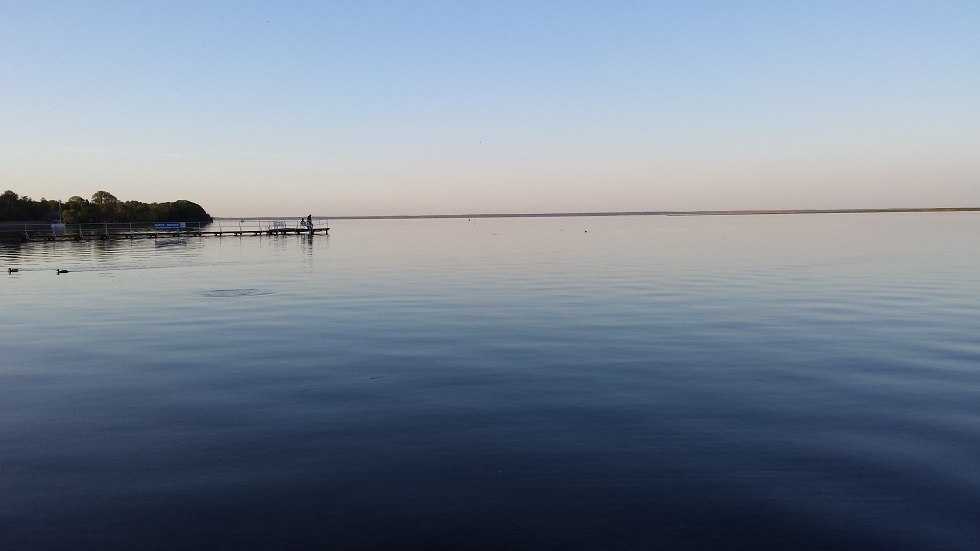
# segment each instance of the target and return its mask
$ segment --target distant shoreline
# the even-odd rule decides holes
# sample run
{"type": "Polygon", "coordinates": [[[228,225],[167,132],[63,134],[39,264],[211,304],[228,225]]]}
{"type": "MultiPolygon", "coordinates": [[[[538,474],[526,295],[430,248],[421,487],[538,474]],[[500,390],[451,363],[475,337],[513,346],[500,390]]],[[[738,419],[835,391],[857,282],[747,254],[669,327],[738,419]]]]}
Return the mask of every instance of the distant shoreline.
{"type": "MultiPolygon", "coordinates": [[[[709,210],[687,211],[625,211],[603,212],[566,212],[544,213],[487,213],[453,214],[397,215],[316,216],[333,220],[384,220],[490,218],[542,218],[565,217],[602,217],[625,216],[727,216],[837,214],[900,213],[963,212],[980,212],[980,207],[940,207],[938,208],[866,208],[844,209],[789,209],[767,210],[709,210]]],[[[273,217],[213,217],[217,220],[291,219],[296,217],[271,216],[273,217]]]]}

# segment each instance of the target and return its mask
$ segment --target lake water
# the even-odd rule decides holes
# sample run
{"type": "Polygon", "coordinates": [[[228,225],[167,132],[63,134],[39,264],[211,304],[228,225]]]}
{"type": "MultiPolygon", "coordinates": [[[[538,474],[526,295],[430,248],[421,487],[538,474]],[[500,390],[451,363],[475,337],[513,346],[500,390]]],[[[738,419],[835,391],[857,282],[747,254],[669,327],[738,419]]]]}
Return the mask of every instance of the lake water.
{"type": "Polygon", "coordinates": [[[150,240],[13,244],[0,248],[0,268],[21,268],[0,280],[0,549],[211,548],[773,548],[978,549],[980,539],[980,213],[650,217],[334,221],[330,236],[188,238],[183,245],[150,240]]]}

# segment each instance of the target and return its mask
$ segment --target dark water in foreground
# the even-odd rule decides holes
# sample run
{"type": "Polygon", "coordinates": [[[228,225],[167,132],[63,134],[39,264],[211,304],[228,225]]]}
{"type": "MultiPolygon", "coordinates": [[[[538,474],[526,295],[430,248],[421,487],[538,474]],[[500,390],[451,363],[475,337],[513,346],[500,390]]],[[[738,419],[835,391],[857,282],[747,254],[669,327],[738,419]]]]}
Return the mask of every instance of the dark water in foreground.
{"type": "Polygon", "coordinates": [[[0,249],[0,266],[23,270],[0,279],[0,549],[69,548],[635,548],[787,548],[980,549],[980,215],[957,213],[735,217],[659,217],[335,222],[330,238],[191,238],[187,242],[37,243],[0,249]]]}

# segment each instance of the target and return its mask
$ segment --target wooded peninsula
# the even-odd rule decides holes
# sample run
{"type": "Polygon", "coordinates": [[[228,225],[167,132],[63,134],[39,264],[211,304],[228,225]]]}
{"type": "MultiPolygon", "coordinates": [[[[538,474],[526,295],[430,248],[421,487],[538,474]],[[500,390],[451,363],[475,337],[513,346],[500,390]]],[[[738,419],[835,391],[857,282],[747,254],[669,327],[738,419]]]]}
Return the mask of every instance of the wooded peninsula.
{"type": "Polygon", "coordinates": [[[158,203],[145,203],[137,201],[121,201],[107,191],[97,191],[90,200],[75,195],[66,201],[42,199],[36,201],[26,196],[21,196],[10,190],[0,193],[0,222],[50,222],[59,219],[66,223],[131,222],[186,222],[209,223],[214,219],[198,204],[186,200],[158,203]]]}

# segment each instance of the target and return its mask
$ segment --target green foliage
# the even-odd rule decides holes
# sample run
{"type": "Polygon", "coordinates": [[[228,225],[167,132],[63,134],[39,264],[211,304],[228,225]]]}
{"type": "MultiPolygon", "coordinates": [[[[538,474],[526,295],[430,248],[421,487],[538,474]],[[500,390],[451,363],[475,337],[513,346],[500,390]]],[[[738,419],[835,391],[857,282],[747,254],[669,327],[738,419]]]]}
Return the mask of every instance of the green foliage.
{"type": "Polygon", "coordinates": [[[64,207],[62,214],[62,219],[67,223],[79,223],[100,221],[101,214],[97,206],[82,198],[77,196],[72,196],[64,207]]]}
{"type": "Polygon", "coordinates": [[[59,218],[68,223],[117,222],[191,222],[212,223],[212,217],[198,204],[184,200],[161,203],[144,203],[137,201],[120,201],[108,191],[99,191],[94,194],[91,201],[75,195],[64,203],[54,200],[33,201],[27,196],[22,197],[12,191],[8,190],[0,194],[0,222],[14,221],[18,222],[39,221],[51,221],[59,218]]]}
{"type": "Polygon", "coordinates": [[[97,191],[92,197],[92,202],[97,208],[101,216],[101,221],[108,222],[128,222],[134,220],[118,220],[118,199],[110,193],[105,191],[97,191]]]}
{"type": "Polygon", "coordinates": [[[27,196],[20,196],[15,192],[8,190],[0,194],[0,221],[34,221],[41,220],[50,221],[58,218],[59,202],[55,200],[48,200],[43,198],[38,201],[33,200],[27,196]]]}

